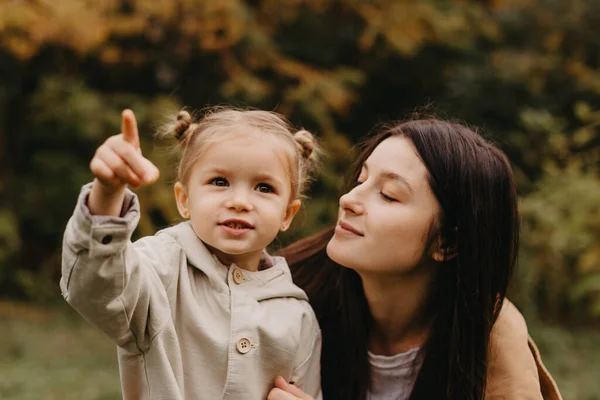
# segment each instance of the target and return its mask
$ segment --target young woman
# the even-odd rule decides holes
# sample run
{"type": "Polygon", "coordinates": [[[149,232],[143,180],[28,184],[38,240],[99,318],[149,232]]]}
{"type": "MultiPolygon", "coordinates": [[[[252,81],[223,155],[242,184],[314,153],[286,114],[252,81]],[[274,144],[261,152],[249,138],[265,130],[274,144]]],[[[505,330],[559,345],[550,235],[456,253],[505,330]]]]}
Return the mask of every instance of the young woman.
{"type": "MultiPolygon", "coordinates": [[[[322,329],[323,343],[321,362],[324,399],[457,399],[561,399],[556,386],[542,364],[534,344],[528,338],[525,322],[514,306],[504,299],[517,256],[519,227],[516,190],[510,166],[504,154],[466,126],[432,119],[410,121],[386,127],[377,135],[366,140],[352,171],[346,194],[341,197],[338,220],[335,228],[295,244],[282,251],[290,263],[295,283],[307,292],[322,329]]],[[[311,399],[296,387],[279,378],[268,399],[311,399]]]]}

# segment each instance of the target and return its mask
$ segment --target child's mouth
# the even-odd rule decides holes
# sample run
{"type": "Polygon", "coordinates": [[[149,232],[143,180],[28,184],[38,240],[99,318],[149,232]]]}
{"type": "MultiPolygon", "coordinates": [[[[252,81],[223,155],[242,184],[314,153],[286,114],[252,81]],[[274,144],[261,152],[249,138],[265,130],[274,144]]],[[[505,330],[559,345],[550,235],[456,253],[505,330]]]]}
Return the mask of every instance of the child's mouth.
{"type": "Polygon", "coordinates": [[[222,221],[219,225],[223,227],[223,228],[228,234],[235,235],[241,235],[255,228],[254,226],[248,222],[243,220],[233,219],[222,221]]]}
{"type": "Polygon", "coordinates": [[[233,229],[245,229],[250,228],[249,226],[243,223],[235,222],[231,222],[223,225],[233,229]]]}

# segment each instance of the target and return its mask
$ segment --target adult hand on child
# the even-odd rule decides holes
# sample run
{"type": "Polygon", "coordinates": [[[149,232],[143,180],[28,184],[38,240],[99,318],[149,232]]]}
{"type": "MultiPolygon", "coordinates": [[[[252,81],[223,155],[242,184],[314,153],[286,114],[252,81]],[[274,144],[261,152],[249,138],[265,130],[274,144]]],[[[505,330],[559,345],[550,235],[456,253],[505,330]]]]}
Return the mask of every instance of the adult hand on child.
{"type": "Polygon", "coordinates": [[[122,120],[121,133],[110,137],[99,147],[90,163],[90,169],[96,178],[90,196],[88,206],[92,214],[99,215],[112,215],[116,216],[120,214],[125,189],[129,184],[136,187],[142,184],[152,184],[159,178],[159,170],[152,162],[142,156],[140,145],[137,123],[134,113],[129,109],[122,111],[122,120]]]}
{"type": "Polygon", "coordinates": [[[297,387],[292,384],[288,383],[282,376],[278,376],[275,381],[275,387],[270,392],[266,400],[314,400],[312,397],[306,394],[301,390],[297,387]]]}

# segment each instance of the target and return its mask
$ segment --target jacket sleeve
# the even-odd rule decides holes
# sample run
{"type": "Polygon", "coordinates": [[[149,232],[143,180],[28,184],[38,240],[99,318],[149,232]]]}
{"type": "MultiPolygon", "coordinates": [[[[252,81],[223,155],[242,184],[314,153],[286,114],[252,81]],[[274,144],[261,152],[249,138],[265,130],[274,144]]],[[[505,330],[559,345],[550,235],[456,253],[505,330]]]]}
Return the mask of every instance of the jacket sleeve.
{"type": "Polygon", "coordinates": [[[491,332],[486,388],[486,400],[560,400],[561,398],[555,383],[543,366],[538,352],[531,347],[532,342],[528,334],[526,323],[523,317],[513,304],[506,299],[491,332]]]}
{"type": "Polygon", "coordinates": [[[63,240],[62,257],[62,273],[60,284],[62,294],[66,301],[86,319],[105,333],[122,348],[133,353],[140,353],[148,349],[152,340],[166,324],[171,316],[165,287],[169,284],[169,278],[158,273],[161,267],[170,263],[173,270],[172,260],[178,257],[176,245],[156,236],[147,237],[132,244],[130,239],[139,219],[139,203],[134,193],[127,191],[120,217],[92,216],[87,207],[87,201],[91,188],[91,184],[83,187],[74,212],[67,225],[63,240]]]}
{"type": "Polygon", "coordinates": [[[558,387],[556,383],[543,363],[541,357],[540,353],[532,338],[530,336],[528,339],[528,344],[532,354],[535,360],[540,380],[540,384],[543,400],[562,400],[558,387]]]}
{"type": "Polygon", "coordinates": [[[322,338],[318,322],[311,307],[307,302],[308,311],[305,315],[302,324],[300,343],[298,352],[291,379],[302,391],[311,396],[316,400],[322,400],[320,364],[321,360],[321,346],[322,338]]]}

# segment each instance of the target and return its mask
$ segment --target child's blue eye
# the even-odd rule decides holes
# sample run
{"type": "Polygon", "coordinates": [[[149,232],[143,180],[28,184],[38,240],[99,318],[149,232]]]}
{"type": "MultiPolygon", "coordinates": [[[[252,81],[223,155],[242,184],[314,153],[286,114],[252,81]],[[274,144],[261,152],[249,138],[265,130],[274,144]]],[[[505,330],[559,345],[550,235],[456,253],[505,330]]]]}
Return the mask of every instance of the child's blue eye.
{"type": "Polygon", "coordinates": [[[210,184],[221,187],[225,187],[228,186],[228,182],[225,178],[219,177],[217,178],[215,178],[210,181],[210,184]]]}
{"type": "Polygon", "coordinates": [[[270,185],[263,183],[259,184],[258,184],[255,189],[256,190],[262,193],[270,193],[274,192],[274,188],[270,185]]]}

